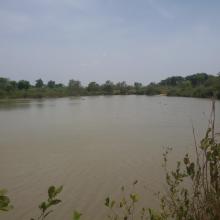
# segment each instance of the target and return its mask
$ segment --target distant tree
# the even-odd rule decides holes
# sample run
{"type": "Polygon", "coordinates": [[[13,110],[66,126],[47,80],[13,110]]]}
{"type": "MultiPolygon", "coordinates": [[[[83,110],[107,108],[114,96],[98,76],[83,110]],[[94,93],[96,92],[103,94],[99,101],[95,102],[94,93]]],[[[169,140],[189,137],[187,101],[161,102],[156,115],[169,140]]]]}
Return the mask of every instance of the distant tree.
{"type": "Polygon", "coordinates": [[[70,95],[80,95],[81,90],[82,88],[81,83],[80,81],[71,79],[70,81],[69,79],[68,88],[68,89],[70,93],[70,95]]]}
{"type": "Polygon", "coordinates": [[[10,81],[10,84],[13,89],[16,89],[17,87],[17,82],[15,81],[10,81]]]}
{"type": "Polygon", "coordinates": [[[42,88],[44,85],[43,80],[41,79],[40,79],[36,80],[36,82],[35,87],[38,88],[42,88]]]}
{"type": "Polygon", "coordinates": [[[91,82],[89,83],[87,88],[88,92],[97,92],[101,89],[100,88],[99,84],[93,81],[94,82],[91,82]]]}
{"type": "Polygon", "coordinates": [[[9,81],[6,86],[5,90],[8,92],[11,92],[15,90],[16,88],[17,90],[17,82],[15,81],[9,81]]]}
{"type": "Polygon", "coordinates": [[[138,94],[142,94],[143,92],[143,87],[142,83],[136,82],[134,84],[135,93],[138,94]]]}
{"type": "Polygon", "coordinates": [[[25,89],[25,90],[29,89],[30,85],[29,81],[24,80],[20,80],[19,82],[18,80],[18,89],[21,90],[25,89]]]}
{"type": "Polygon", "coordinates": [[[180,84],[180,83],[184,81],[184,78],[180,76],[172,76],[174,77],[169,77],[166,79],[161,81],[160,84],[161,85],[172,86],[176,86],[180,84]]]}
{"type": "Polygon", "coordinates": [[[185,80],[181,82],[180,87],[184,89],[191,89],[192,86],[191,81],[187,80],[185,80]]]}
{"type": "Polygon", "coordinates": [[[198,73],[196,74],[190,75],[186,77],[186,81],[187,80],[191,81],[192,85],[195,86],[202,85],[207,79],[208,81],[209,75],[205,73],[198,73]]]}
{"type": "Polygon", "coordinates": [[[109,80],[108,80],[104,83],[106,84],[103,84],[102,88],[103,86],[103,92],[104,90],[105,94],[113,94],[114,88],[114,83],[109,80]]]}
{"type": "Polygon", "coordinates": [[[138,82],[135,82],[134,85],[135,89],[137,90],[141,88],[142,87],[142,83],[138,82]]]}
{"type": "Polygon", "coordinates": [[[0,89],[2,90],[6,90],[6,88],[9,83],[9,79],[1,77],[0,78],[0,89]]]}
{"type": "Polygon", "coordinates": [[[49,82],[48,80],[47,87],[52,88],[54,88],[56,85],[55,81],[50,80],[49,82]]]}
{"type": "Polygon", "coordinates": [[[61,83],[57,83],[59,84],[55,84],[55,87],[59,88],[63,88],[65,86],[61,83]]]}
{"type": "Polygon", "coordinates": [[[124,94],[123,95],[128,93],[128,86],[125,81],[121,81],[123,82],[118,82],[115,87],[116,87],[116,89],[120,91],[120,94],[124,94]]]}
{"type": "Polygon", "coordinates": [[[156,83],[151,83],[146,87],[145,94],[148,95],[156,95],[161,93],[156,83]]]}

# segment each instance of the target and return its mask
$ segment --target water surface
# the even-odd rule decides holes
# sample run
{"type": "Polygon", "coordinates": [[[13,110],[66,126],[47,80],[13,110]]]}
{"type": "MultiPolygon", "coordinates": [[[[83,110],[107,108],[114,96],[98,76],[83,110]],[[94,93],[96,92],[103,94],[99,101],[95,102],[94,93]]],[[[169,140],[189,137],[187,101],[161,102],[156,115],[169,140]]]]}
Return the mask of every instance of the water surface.
{"type": "MultiPolygon", "coordinates": [[[[135,179],[139,180],[138,191],[142,192],[142,198],[147,206],[156,206],[156,200],[153,193],[163,189],[163,174],[161,166],[163,147],[169,146],[173,147],[172,161],[178,159],[182,153],[192,149],[193,144],[192,123],[196,130],[198,137],[202,136],[207,128],[211,105],[210,100],[204,99],[171,97],[125,96],[101,96],[95,97],[49,99],[37,100],[17,100],[0,102],[0,166],[1,170],[0,187],[7,188],[15,209],[7,214],[1,215],[0,219],[9,220],[19,219],[24,220],[36,217],[38,213],[37,206],[46,196],[48,186],[53,184],[65,186],[61,196],[63,202],[55,213],[49,219],[57,220],[64,219],[71,219],[72,210],[77,209],[84,212],[84,219],[102,219],[106,214],[106,210],[103,204],[106,196],[111,195],[117,196],[121,185],[130,186],[135,179]]],[[[216,127],[220,130],[220,103],[219,100],[216,104],[216,127]]]]}

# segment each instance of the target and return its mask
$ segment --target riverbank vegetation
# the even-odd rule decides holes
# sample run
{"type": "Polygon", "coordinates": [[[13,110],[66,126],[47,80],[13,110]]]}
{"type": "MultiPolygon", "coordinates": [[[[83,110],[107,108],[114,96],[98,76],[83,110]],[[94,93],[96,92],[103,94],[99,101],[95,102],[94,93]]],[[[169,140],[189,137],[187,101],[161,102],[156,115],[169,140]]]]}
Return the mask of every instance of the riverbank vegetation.
{"type": "Polygon", "coordinates": [[[16,81],[1,77],[0,78],[0,98],[32,98],[55,97],[80,96],[99,95],[129,95],[133,94],[138,95],[163,95],[172,96],[195,97],[207,98],[214,97],[220,100],[220,74],[216,75],[209,75],[205,73],[199,73],[191,75],[184,77],[180,76],[176,76],[170,77],[157,83],[151,83],[148,85],[144,85],[140,82],[136,82],[132,85],[128,85],[125,81],[114,83],[108,79],[104,84],[101,85],[94,81],[89,83],[87,86],[83,86],[80,81],[71,79],[68,83],[68,86],[61,83],[56,83],[55,81],[51,80],[46,83],[41,79],[36,80],[35,84],[33,86],[29,81],[23,80],[16,81]]]}
{"type": "MultiPolygon", "coordinates": [[[[122,194],[121,198],[114,199],[110,196],[106,198],[104,204],[108,210],[107,218],[111,220],[138,220],[136,219],[145,220],[220,220],[220,151],[219,134],[215,133],[215,103],[213,100],[212,105],[212,109],[208,129],[203,139],[197,144],[194,129],[192,130],[195,142],[195,155],[184,154],[181,161],[177,161],[175,168],[169,168],[169,156],[170,148],[167,149],[163,156],[163,164],[165,175],[166,190],[158,194],[160,209],[156,210],[151,209],[151,208],[139,205],[139,202],[142,196],[135,193],[135,187],[139,181],[134,181],[132,191],[128,192],[125,187],[121,187],[122,194]]],[[[40,214],[39,215],[38,220],[44,220],[53,211],[53,207],[61,202],[57,197],[62,190],[62,186],[57,188],[52,185],[48,190],[48,199],[39,205],[40,214]]],[[[4,190],[0,190],[0,211],[9,211],[12,207],[9,199],[4,190]]],[[[72,218],[73,220],[77,220],[81,219],[82,213],[75,211],[72,218]]]]}

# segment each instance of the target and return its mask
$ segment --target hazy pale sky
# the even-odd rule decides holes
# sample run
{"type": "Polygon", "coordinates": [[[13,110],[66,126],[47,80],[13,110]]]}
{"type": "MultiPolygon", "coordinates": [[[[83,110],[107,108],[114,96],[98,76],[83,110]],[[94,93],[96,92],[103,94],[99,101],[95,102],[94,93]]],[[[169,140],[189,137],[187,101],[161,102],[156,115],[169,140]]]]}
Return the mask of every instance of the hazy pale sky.
{"type": "Polygon", "coordinates": [[[70,78],[81,80],[84,84],[94,80],[101,83],[108,79],[115,81],[126,80],[129,84],[138,81],[144,83],[155,82],[172,75],[185,75],[198,72],[206,72],[212,74],[220,72],[220,0],[215,0],[0,0],[0,75],[14,79],[26,79],[32,82],[41,77],[44,81],[52,79],[57,81],[66,83],[70,78]]]}

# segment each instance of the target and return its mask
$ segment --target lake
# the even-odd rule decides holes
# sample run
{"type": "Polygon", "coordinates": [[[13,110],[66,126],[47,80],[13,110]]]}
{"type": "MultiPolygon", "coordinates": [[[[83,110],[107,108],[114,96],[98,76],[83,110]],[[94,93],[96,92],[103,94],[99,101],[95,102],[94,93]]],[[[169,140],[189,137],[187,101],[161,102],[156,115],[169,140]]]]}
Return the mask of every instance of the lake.
{"type": "MultiPolygon", "coordinates": [[[[164,189],[164,174],[161,166],[164,147],[172,147],[171,163],[181,158],[181,154],[188,151],[192,152],[193,143],[192,124],[195,128],[198,139],[202,137],[207,128],[211,107],[211,101],[207,99],[154,96],[105,96],[32,100],[22,100],[0,101],[0,188],[7,188],[12,202],[15,207],[10,213],[1,214],[0,219],[9,220],[15,219],[26,220],[37,216],[39,203],[47,197],[47,188],[51,185],[63,185],[64,189],[60,196],[63,201],[49,219],[58,220],[71,219],[72,212],[76,209],[84,213],[83,219],[103,219],[107,212],[103,202],[108,195],[117,197],[123,184],[128,189],[134,180],[138,179],[137,191],[141,193],[141,198],[145,205],[151,207],[157,207],[157,200],[153,194],[164,189]]],[[[216,127],[219,133],[220,127],[220,102],[216,101],[216,127]]]]}

